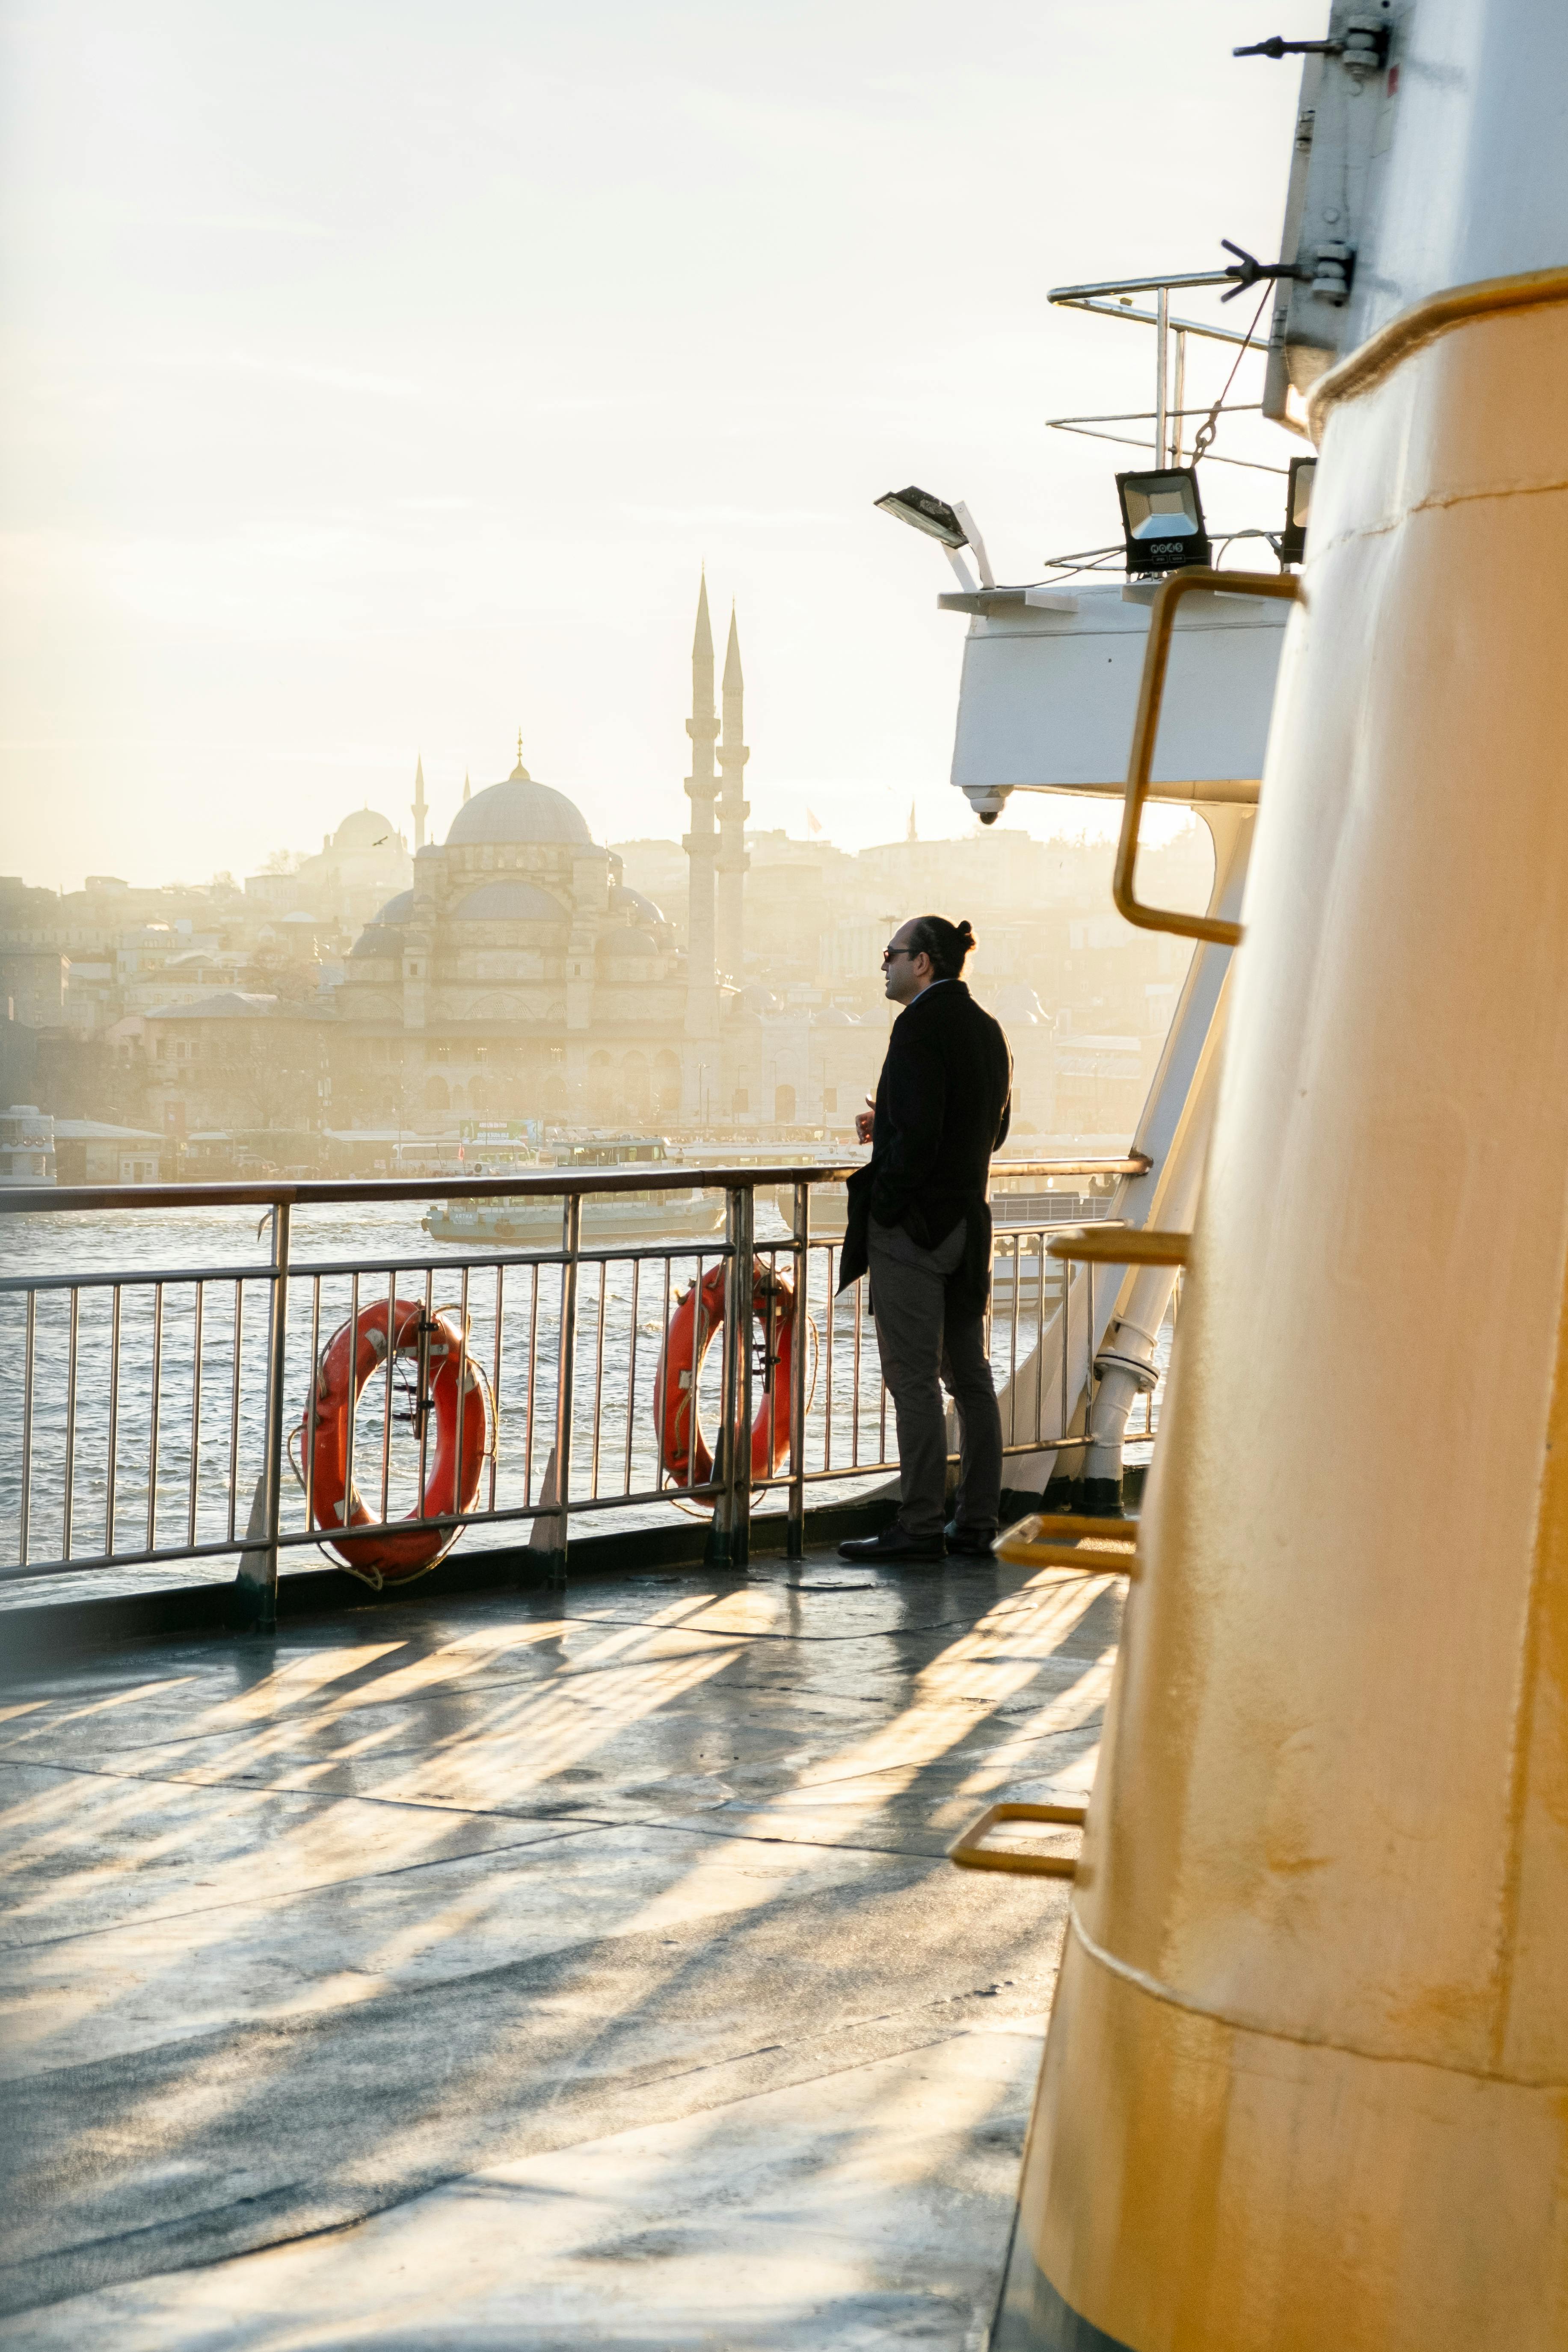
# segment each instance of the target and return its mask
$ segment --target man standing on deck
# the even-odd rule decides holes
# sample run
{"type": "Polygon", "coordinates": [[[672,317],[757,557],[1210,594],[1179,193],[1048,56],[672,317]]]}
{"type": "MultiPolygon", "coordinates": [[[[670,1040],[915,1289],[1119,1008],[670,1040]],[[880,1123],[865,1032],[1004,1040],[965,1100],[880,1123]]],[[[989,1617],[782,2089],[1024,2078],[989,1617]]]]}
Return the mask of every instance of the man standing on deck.
{"type": "Polygon", "coordinates": [[[878,1537],[841,1542],[840,1556],[854,1559],[923,1562],[954,1553],[989,1556],[996,1530],[1003,1461],[1000,1416],[983,1336],[992,1258],[988,1164],[1009,1129],[1012,1057],[1000,1024],[973,1002],[960,974],[975,941],[969,925],[927,915],[906,921],[883,953],[886,995],[903,1009],[893,1025],[873,1111],[857,1116],[858,1139],[873,1142],[872,1160],[850,1178],[847,1227],[840,1262],[841,1289],[869,1268],[871,1300],[884,1379],[894,1400],[902,1497],[897,1520],[878,1537]],[[954,1397],[960,1434],[961,1476],[953,1520],[944,1528],[947,1454],[942,1381],[954,1397]]]}

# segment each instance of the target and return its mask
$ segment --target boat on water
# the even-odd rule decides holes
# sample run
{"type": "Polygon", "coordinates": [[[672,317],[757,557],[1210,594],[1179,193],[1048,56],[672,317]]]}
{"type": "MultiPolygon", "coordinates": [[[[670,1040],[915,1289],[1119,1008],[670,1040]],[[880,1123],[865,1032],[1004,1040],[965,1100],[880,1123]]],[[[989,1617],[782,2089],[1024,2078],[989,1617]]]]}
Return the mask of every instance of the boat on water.
{"type": "MultiPolygon", "coordinates": [[[[587,1246],[705,1239],[721,1231],[724,1220],[724,1193],[692,1186],[586,1196],[583,1205],[583,1240],[587,1246]]],[[[420,1222],[431,1239],[453,1244],[549,1248],[558,1246],[562,1236],[561,1199],[543,1192],[510,1199],[475,1201],[455,1200],[433,1204],[420,1222]]],[[[541,1154],[529,1172],[542,1176],[552,1169],[577,1170],[667,1166],[679,1159],[663,1138],[626,1138],[558,1145],[541,1154]]]]}

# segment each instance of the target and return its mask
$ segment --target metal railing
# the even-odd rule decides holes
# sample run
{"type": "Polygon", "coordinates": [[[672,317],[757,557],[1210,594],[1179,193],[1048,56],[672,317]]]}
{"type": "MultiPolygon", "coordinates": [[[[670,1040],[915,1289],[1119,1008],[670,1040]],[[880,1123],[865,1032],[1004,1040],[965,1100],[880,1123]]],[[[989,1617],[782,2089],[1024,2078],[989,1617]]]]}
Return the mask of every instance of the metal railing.
{"type": "MultiPolygon", "coordinates": [[[[279,1564],[314,1547],[374,1584],[376,1538],[435,1533],[432,1557],[468,1528],[529,1525],[551,1580],[565,1580],[571,1521],[593,1513],[639,1518],[674,1507],[708,1515],[710,1564],[744,1567],[753,1501],[783,1490],[790,1557],[802,1555],[807,1487],[869,1480],[898,1466],[863,1284],[837,1292],[839,1238],[812,1223],[857,1162],[734,1169],[664,1165],[408,1181],[12,1190],[0,1195],[0,1213],[46,1212],[68,1235],[79,1214],[263,1208],[271,1247],[261,1263],[90,1267],[0,1275],[0,1324],[21,1391],[0,1443],[0,1584],[235,1558],[245,1614],[261,1628],[274,1622],[279,1564]],[[442,1203],[529,1204],[560,1202],[558,1244],[387,1248],[304,1260],[293,1255],[295,1213],[442,1203]],[[342,1421],[342,1523],[326,1525],[313,1485],[325,1353],[334,1331],[366,1329],[379,1313],[387,1342],[404,1327],[422,1335],[412,1352],[389,1343],[342,1421]],[[712,1430],[710,1469],[692,1444],[677,1474],[654,1411],[673,1312],[721,1270],[722,1316],[710,1355],[690,1368],[690,1421],[712,1430]],[[465,1501],[461,1402],[448,1509],[428,1506],[432,1362],[447,1343],[462,1345],[455,1373],[459,1401],[476,1381],[486,1390],[485,1444],[474,1493],[465,1501]],[[723,1230],[686,1239],[585,1242],[595,1202],[678,1192],[722,1201],[723,1230]]],[[[1044,1426],[1044,1377],[1020,1412],[1019,1371],[1059,1323],[1063,1400],[1090,1381],[1096,1268],[1050,1260],[1046,1240],[1085,1205],[1062,1194],[1058,1217],[1034,1192],[1027,1224],[1007,1225],[1001,1194],[990,1336],[993,1364],[1008,1386],[1005,1451],[1016,1455],[1085,1445],[1082,1430],[1044,1426]]],[[[995,1162],[1006,1179],[1133,1176],[1148,1164],[1133,1157],[995,1162]]]]}

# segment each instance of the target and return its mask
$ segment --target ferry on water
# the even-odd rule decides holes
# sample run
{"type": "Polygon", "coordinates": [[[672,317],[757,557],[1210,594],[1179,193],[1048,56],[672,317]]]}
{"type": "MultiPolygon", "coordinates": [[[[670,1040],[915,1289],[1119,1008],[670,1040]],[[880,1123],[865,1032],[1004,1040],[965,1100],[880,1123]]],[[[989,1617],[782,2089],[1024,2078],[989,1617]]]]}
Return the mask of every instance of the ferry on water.
{"type": "MultiPolygon", "coordinates": [[[[585,1196],[582,1234],[585,1245],[700,1240],[717,1234],[725,1223],[723,1192],[693,1188],[585,1196]]],[[[433,1204],[420,1223],[433,1240],[455,1244],[549,1249],[561,1244],[562,1201],[547,1196],[498,1201],[452,1201],[433,1204]]],[[[548,1145],[528,1160],[529,1173],[542,1175],[552,1169],[575,1171],[664,1167],[680,1159],[664,1137],[633,1138],[548,1145]]]]}

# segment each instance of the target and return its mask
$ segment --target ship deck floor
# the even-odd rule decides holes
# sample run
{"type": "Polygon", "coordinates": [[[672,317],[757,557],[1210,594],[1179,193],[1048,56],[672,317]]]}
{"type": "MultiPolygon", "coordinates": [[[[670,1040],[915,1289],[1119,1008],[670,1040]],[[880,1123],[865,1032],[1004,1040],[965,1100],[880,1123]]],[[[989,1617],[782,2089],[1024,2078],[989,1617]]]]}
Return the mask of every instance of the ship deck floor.
{"type": "Polygon", "coordinates": [[[736,1581],[644,1576],[286,1624],[277,1639],[153,1642],[0,1690],[7,1896],[4,1933],[5,2237],[0,2341],[47,2347],[973,2347],[982,2343],[998,2281],[1066,1909],[1060,1880],[952,1870],[943,1848],[984,1801],[1088,1785],[1116,1640],[1120,1591],[1103,1580],[966,1562],[896,1577],[819,1556],[736,1581]]]}

